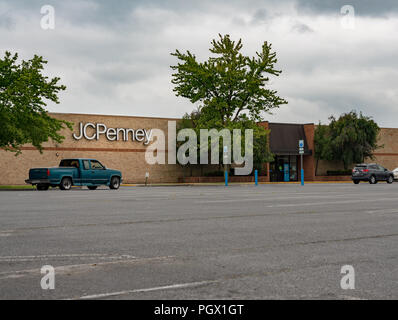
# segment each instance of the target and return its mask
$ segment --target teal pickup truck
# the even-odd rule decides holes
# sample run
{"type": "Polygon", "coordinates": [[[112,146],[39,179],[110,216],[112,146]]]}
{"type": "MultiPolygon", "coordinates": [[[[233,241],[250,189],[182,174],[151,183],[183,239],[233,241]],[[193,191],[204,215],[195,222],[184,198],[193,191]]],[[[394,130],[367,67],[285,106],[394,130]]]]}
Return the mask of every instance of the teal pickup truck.
{"type": "Polygon", "coordinates": [[[59,167],[47,168],[34,168],[29,170],[29,179],[25,181],[28,184],[36,185],[38,190],[48,190],[50,186],[55,187],[59,186],[60,190],[70,190],[74,186],[86,186],[91,190],[95,190],[98,186],[103,185],[109,186],[110,189],[119,189],[122,179],[122,175],[120,171],[111,169],[108,169],[97,160],[91,159],[63,159],[60,163],[59,167]]]}

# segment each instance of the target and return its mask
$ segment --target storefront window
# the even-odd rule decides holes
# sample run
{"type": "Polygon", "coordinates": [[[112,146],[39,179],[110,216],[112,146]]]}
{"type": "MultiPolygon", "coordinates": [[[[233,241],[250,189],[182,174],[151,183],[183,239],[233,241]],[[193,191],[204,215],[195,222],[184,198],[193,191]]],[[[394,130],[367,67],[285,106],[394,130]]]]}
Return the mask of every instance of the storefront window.
{"type": "Polygon", "coordinates": [[[290,156],[290,181],[298,181],[298,177],[297,172],[298,172],[297,167],[297,156],[290,156]]]}
{"type": "Polygon", "coordinates": [[[274,162],[270,163],[270,177],[271,181],[275,182],[288,181],[298,181],[297,155],[290,156],[285,155],[283,156],[276,156],[274,162]]]}

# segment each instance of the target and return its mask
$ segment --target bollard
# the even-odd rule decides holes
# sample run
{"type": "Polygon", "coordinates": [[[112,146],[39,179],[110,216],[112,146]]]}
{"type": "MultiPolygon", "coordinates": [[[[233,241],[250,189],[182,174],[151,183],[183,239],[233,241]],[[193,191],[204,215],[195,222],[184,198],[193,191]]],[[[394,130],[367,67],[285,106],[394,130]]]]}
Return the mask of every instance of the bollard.
{"type": "Polygon", "coordinates": [[[255,185],[258,186],[258,170],[255,170],[255,185]]]}
{"type": "Polygon", "coordinates": [[[303,151],[299,151],[301,152],[301,158],[300,156],[301,160],[301,186],[304,186],[304,174],[303,159],[303,151]]]}
{"type": "Polygon", "coordinates": [[[225,171],[225,186],[228,186],[228,173],[229,172],[225,171]]]}

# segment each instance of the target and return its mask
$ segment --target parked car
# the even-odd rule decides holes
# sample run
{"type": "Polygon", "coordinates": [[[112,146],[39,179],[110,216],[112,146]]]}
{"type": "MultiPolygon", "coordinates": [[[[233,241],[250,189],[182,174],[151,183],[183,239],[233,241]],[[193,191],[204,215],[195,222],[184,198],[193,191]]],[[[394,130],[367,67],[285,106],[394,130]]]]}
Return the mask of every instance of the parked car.
{"type": "Polygon", "coordinates": [[[103,185],[109,186],[110,189],[119,189],[122,179],[122,175],[120,171],[111,169],[108,169],[97,160],[93,159],[65,159],[60,162],[59,167],[47,168],[34,168],[29,170],[29,178],[25,183],[36,185],[38,190],[48,190],[50,186],[55,187],[59,186],[60,190],[70,190],[72,186],[86,186],[91,190],[95,190],[98,186],[103,185]]]}
{"type": "Polygon", "coordinates": [[[355,184],[357,184],[361,181],[367,181],[371,184],[375,184],[379,181],[387,181],[390,185],[394,180],[394,173],[385,168],[377,164],[359,164],[354,167],[352,174],[352,179],[355,184]]]}
{"type": "Polygon", "coordinates": [[[392,171],[394,176],[394,179],[397,180],[398,180],[398,168],[397,168],[392,171]]]}

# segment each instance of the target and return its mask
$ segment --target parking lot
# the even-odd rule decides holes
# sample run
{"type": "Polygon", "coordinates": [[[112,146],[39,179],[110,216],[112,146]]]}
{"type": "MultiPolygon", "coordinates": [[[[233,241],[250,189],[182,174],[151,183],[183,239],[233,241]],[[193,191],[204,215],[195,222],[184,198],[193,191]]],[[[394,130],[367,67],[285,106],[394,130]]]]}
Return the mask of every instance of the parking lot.
{"type": "Polygon", "coordinates": [[[0,299],[269,299],[398,299],[398,183],[370,185],[364,182],[359,185],[343,183],[338,184],[308,184],[302,187],[298,184],[221,186],[137,187],[124,187],[117,191],[105,189],[94,191],[84,190],[38,192],[34,191],[0,191],[0,299]],[[40,268],[45,265],[55,266],[55,290],[42,290],[40,268]],[[341,290],[341,267],[345,265],[352,265],[355,270],[355,290],[341,290]]]}

